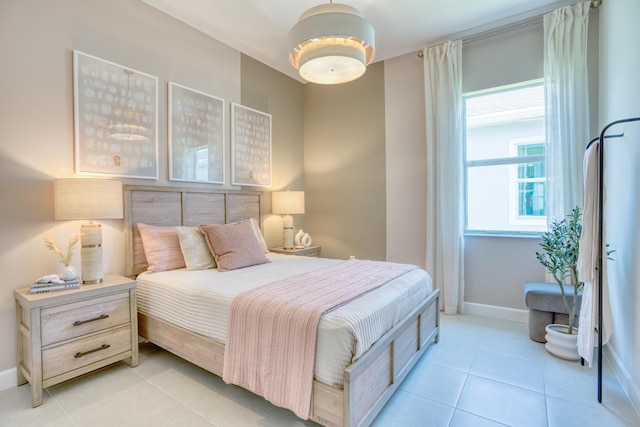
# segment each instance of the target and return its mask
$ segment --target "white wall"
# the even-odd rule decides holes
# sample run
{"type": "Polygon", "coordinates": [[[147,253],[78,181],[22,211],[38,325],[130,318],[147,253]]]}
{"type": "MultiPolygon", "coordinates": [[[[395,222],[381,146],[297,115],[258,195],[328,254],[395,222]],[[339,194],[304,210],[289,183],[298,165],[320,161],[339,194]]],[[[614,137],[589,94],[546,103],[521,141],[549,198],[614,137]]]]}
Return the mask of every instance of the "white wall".
{"type": "MultiPolygon", "coordinates": [[[[423,266],[426,262],[426,164],[424,104],[424,77],[422,60],[414,53],[385,61],[385,91],[387,184],[387,257],[389,261],[410,262],[423,266]]],[[[527,280],[544,280],[544,270],[536,261],[534,255],[540,239],[528,238],[466,236],[465,241],[465,302],[478,303],[520,309],[525,309],[522,291],[527,280]]],[[[473,91],[542,77],[542,40],[541,25],[463,47],[463,91],[473,91]]]]}
{"type": "MultiPolygon", "coordinates": [[[[423,65],[421,59],[414,53],[385,61],[385,98],[387,162],[387,258],[392,261],[411,262],[424,266],[426,250],[422,237],[425,233],[426,177],[423,65]]],[[[545,271],[535,258],[535,252],[539,250],[540,238],[527,237],[470,236],[465,236],[465,302],[524,309],[523,287],[526,281],[545,281],[545,271]]],[[[502,35],[463,45],[462,84],[464,93],[536,79],[543,77],[543,34],[542,23],[502,35]]],[[[598,23],[596,14],[590,26],[590,98],[597,101],[597,57],[598,23]]],[[[596,118],[597,102],[591,103],[592,116],[596,118]]]]}
{"type": "MultiPolygon", "coordinates": [[[[45,249],[42,238],[49,236],[61,243],[66,241],[69,235],[78,233],[80,222],[55,222],[53,216],[52,179],[74,176],[73,153],[73,104],[72,51],[77,49],[158,77],[158,106],[166,105],[166,82],[171,80],[226,99],[240,102],[240,53],[183,25],[176,25],[174,20],[141,2],[121,0],[107,2],[95,1],[29,2],[12,0],[2,2],[0,13],[0,55],[5,65],[0,82],[0,115],[2,122],[0,126],[0,195],[5,202],[0,217],[2,228],[0,269],[4,273],[0,288],[0,372],[15,365],[15,309],[12,290],[29,285],[39,276],[57,271],[59,267],[54,255],[45,249]]],[[[121,220],[103,221],[104,268],[106,272],[124,273],[124,240],[121,220]]],[[[160,182],[167,181],[165,119],[163,107],[158,117],[160,163],[159,170],[160,182]]],[[[129,180],[128,183],[155,184],[154,180],[129,180]]],[[[79,268],[80,256],[76,255],[72,264],[79,268]]]]}
{"type": "MultiPolygon", "coordinates": [[[[253,62],[241,62],[241,53],[189,27],[140,1],[130,0],[81,0],[41,1],[3,0],[0,4],[0,55],[3,65],[0,83],[0,230],[0,269],[2,276],[0,289],[0,385],[3,381],[2,374],[16,366],[14,289],[27,286],[40,276],[55,272],[60,266],[54,254],[44,248],[43,237],[51,237],[64,244],[70,236],[79,232],[80,221],[54,221],[52,179],[73,176],[73,98],[72,51],[76,49],[158,77],[159,180],[121,179],[128,184],[220,187],[213,185],[168,182],[166,124],[167,82],[172,81],[223,98],[228,117],[230,102],[246,102],[249,107],[266,109],[273,117],[273,153],[289,152],[274,162],[278,184],[297,182],[302,186],[302,150],[287,150],[289,145],[300,146],[303,137],[300,116],[290,118],[289,110],[302,111],[302,85],[289,77],[262,72],[260,82],[253,81],[242,96],[241,66],[253,67],[253,62]]],[[[123,220],[101,221],[103,228],[104,268],[106,272],[123,274],[125,270],[123,220]]],[[[274,247],[281,238],[280,233],[266,233],[276,241],[266,242],[274,247]]],[[[225,131],[226,153],[229,153],[229,120],[225,131]]],[[[72,264],[79,268],[80,258],[76,252],[72,264]]],[[[227,157],[227,183],[230,170],[227,157]]]]}
{"type": "MultiPolygon", "coordinates": [[[[640,224],[637,219],[640,208],[640,127],[640,122],[633,125],[619,126],[611,129],[610,133],[624,132],[625,138],[606,141],[605,146],[605,179],[606,191],[605,220],[606,240],[616,252],[612,255],[615,261],[607,263],[607,278],[609,285],[614,327],[608,353],[616,369],[616,373],[630,396],[636,412],[640,413],[640,224]]],[[[640,14],[640,2],[632,0],[610,0],[602,4],[600,15],[600,128],[609,123],[616,120],[640,116],[640,79],[638,73],[640,69],[640,53],[637,42],[640,38],[640,28],[636,19],[640,14]]],[[[603,399],[609,399],[605,391],[603,399]]]]}

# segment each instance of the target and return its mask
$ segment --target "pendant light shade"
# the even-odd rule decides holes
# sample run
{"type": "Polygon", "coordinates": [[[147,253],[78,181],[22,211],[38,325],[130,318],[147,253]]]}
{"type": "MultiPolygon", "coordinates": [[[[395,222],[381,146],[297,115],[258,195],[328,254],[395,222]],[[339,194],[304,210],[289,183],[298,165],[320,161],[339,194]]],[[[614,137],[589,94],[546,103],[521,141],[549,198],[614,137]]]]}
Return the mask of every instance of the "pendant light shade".
{"type": "Polygon", "coordinates": [[[290,53],[290,61],[294,67],[298,69],[301,77],[313,83],[324,84],[336,84],[349,82],[362,76],[373,59],[375,50],[374,31],[372,26],[357,9],[346,5],[330,3],[314,7],[302,14],[297,23],[290,31],[289,36],[290,43],[293,47],[290,53]]]}

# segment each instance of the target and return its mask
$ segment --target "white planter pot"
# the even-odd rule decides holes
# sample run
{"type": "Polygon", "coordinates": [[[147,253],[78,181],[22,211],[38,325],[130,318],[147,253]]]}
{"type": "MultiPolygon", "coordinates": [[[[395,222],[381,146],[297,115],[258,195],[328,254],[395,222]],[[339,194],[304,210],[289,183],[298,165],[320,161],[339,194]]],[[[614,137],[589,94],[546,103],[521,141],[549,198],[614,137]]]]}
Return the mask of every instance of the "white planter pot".
{"type": "Polygon", "coordinates": [[[574,326],[572,334],[567,334],[568,326],[559,324],[550,324],[545,327],[546,334],[545,337],[546,341],[545,348],[552,354],[560,358],[567,360],[578,360],[581,358],[578,354],[577,339],[578,330],[574,326]]]}

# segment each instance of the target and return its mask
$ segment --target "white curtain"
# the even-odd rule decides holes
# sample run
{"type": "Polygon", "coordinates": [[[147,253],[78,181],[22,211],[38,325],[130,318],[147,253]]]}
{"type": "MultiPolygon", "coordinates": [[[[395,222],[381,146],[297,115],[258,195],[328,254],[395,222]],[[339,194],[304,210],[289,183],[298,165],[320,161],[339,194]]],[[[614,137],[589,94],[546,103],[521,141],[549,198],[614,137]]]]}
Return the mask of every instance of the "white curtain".
{"type": "MultiPolygon", "coordinates": [[[[583,206],[583,232],[580,243],[580,254],[578,262],[579,280],[585,282],[580,313],[578,344],[580,354],[591,367],[595,339],[594,328],[596,317],[597,291],[595,280],[597,255],[595,249],[597,245],[596,231],[597,217],[597,170],[598,148],[596,144],[585,154],[585,148],[590,139],[587,61],[587,39],[590,1],[558,9],[544,16],[544,59],[547,109],[546,114],[546,127],[548,151],[547,158],[549,184],[548,189],[548,210],[549,220],[562,218],[577,205],[583,206]]],[[[607,342],[613,326],[608,301],[608,290],[603,283],[603,341],[607,342]]]]}
{"type": "Polygon", "coordinates": [[[462,43],[460,39],[424,49],[427,162],[428,173],[427,194],[427,258],[426,267],[436,286],[441,292],[441,307],[447,315],[464,311],[463,301],[464,293],[463,186],[463,142],[462,131],[463,127],[461,85],[461,65],[462,43]]]}
{"type": "Polygon", "coordinates": [[[558,9],[544,16],[544,67],[546,91],[546,125],[548,192],[548,219],[562,219],[576,206],[583,206],[583,179],[582,166],[584,151],[590,138],[587,62],[587,36],[590,1],[587,1],[558,9]]]}

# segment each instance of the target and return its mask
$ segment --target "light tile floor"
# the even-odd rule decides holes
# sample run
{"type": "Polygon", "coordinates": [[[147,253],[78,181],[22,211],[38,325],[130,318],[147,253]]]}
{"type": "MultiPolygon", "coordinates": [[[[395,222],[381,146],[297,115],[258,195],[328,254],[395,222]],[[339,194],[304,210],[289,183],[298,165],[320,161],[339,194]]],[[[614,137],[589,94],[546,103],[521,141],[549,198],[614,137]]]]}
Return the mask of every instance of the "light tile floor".
{"type": "MultiPolygon", "coordinates": [[[[441,316],[441,341],[429,349],[375,421],[374,427],[449,426],[453,427],[470,426],[559,426],[640,426],[640,421],[611,370],[605,363],[603,403],[598,405],[596,397],[596,369],[560,360],[548,354],[542,345],[528,339],[527,324],[471,315],[441,316]]],[[[151,344],[141,344],[140,366],[133,368],[121,363],[45,390],[43,406],[31,409],[29,385],[0,391],[0,426],[53,426],[57,427],[144,426],[253,426],[257,427],[318,426],[310,421],[303,422],[288,411],[274,406],[241,388],[227,385],[219,378],[151,344]]]]}

